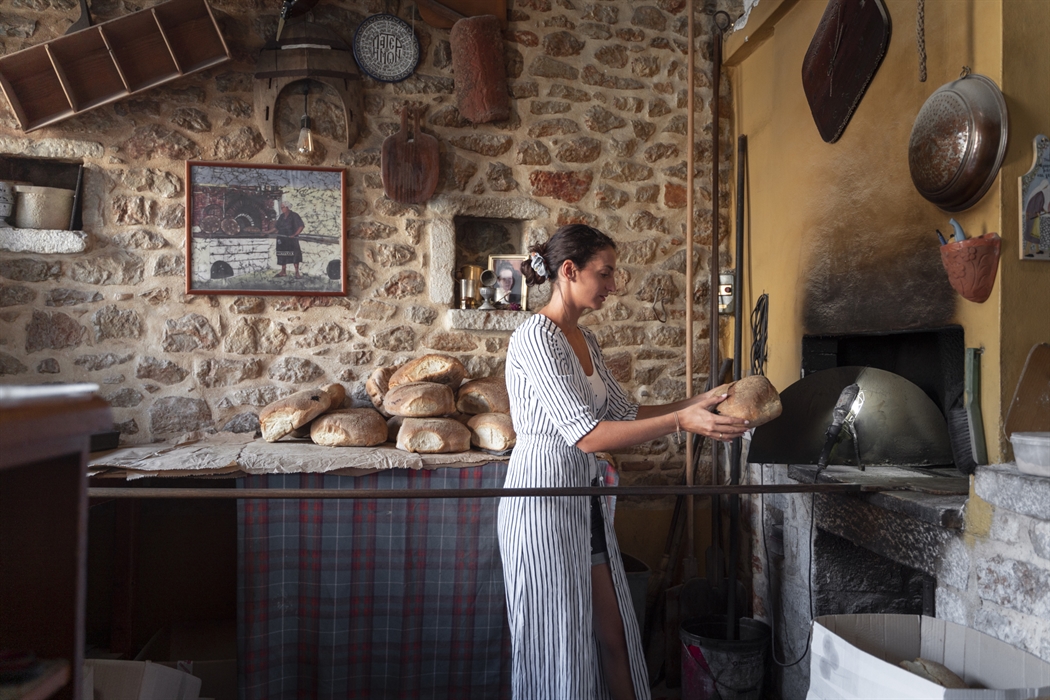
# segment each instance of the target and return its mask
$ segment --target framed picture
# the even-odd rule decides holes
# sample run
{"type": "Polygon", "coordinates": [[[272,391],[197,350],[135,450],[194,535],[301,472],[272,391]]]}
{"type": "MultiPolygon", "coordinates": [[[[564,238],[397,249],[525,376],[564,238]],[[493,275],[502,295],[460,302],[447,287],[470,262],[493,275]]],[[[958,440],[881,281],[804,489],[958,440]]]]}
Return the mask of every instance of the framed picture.
{"type": "Polygon", "coordinates": [[[528,288],[520,270],[521,263],[529,257],[525,255],[497,255],[488,257],[488,268],[496,275],[495,293],[491,301],[497,305],[506,306],[512,304],[518,304],[522,310],[526,309],[528,288]]]}
{"type": "Polygon", "coordinates": [[[345,171],[341,169],[276,165],[257,165],[188,161],[186,168],[186,224],[186,293],[269,295],[346,295],[345,171]]]}

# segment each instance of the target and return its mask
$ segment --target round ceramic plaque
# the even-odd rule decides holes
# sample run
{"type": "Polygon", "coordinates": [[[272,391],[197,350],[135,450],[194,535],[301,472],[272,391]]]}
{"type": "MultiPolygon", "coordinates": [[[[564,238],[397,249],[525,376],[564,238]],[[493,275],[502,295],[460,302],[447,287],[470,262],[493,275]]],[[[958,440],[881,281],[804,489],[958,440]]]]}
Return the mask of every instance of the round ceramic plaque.
{"type": "Polygon", "coordinates": [[[361,70],[374,79],[385,82],[397,82],[405,79],[413,73],[419,60],[420,50],[418,40],[409,24],[397,17],[387,14],[377,14],[369,17],[360,24],[355,33],[353,41],[354,56],[361,70]]]}

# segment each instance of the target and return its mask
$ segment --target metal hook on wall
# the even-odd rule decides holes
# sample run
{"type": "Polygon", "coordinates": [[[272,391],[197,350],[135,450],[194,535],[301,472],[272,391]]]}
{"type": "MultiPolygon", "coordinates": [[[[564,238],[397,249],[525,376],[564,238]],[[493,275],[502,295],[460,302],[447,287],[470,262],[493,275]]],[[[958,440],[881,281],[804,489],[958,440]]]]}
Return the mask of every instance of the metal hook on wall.
{"type": "Polygon", "coordinates": [[[658,286],[654,294],[652,308],[654,316],[660,323],[666,323],[668,318],[668,313],[666,307],[666,303],[668,299],[668,295],[664,294],[664,290],[662,286],[658,286]]]}

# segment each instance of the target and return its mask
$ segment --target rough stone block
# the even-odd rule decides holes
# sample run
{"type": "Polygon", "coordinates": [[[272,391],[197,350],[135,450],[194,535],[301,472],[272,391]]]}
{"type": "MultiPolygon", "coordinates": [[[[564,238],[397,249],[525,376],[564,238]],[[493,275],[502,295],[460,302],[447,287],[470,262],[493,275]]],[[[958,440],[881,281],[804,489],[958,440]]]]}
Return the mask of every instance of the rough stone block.
{"type": "Polygon", "coordinates": [[[943,584],[962,590],[966,590],[968,586],[969,574],[971,566],[971,551],[960,537],[954,537],[948,540],[938,563],[937,576],[938,585],[943,584]]]}
{"type": "Polygon", "coordinates": [[[976,494],[997,508],[1002,508],[1045,521],[1050,521],[1050,479],[1023,474],[1012,465],[994,465],[978,468],[975,481],[976,494]]]}
{"type": "Polygon", "coordinates": [[[8,228],[0,227],[0,250],[12,252],[22,252],[46,254],[72,254],[84,252],[88,247],[88,235],[81,231],[32,229],[8,228]]]}
{"type": "Polygon", "coordinates": [[[935,606],[937,618],[942,619],[962,625],[971,626],[970,614],[969,610],[970,605],[964,592],[951,587],[938,584],[935,594],[935,606]]]}
{"type": "Polygon", "coordinates": [[[1050,569],[1042,568],[1031,563],[1010,559],[998,555],[990,559],[981,562],[976,565],[978,595],[984,600],[1028,614],[1046,618],[1050,616],[1050,569]]]}

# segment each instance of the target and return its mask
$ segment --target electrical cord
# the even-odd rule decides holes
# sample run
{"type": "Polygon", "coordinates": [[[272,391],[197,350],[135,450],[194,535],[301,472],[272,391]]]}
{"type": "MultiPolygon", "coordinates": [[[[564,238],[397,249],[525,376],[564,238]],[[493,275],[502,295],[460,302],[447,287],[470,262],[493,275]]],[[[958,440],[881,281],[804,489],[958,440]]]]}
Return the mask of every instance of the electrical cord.
{"type": "Polygon", "coordinates": [[[758,299],[751,315],[751,324],[753,340],[751,348],[751,375],[763,375],[767,358],[768,299],[768,294],[762,293],[758,299]]]}
{"type": "MultiPolygon", "coordinates": [[[[777,658],[776,649],[775,623],[776,613],[774,606],[772,586],[772,564],[769,557],[766,533],[766,524],[764,504],[764,492],[760,492],[760,503],[761,533],[763,553],[767,569],[767,587],[770,603],[771,657],[776,665],[783,668],[793,667],[805,659],[809,654],[812,635],[807,635],[805,648],[799,658],[791,662],[782,661],[777,658]]],[[[815,500],[816,492],[811,492],[809,537],[808,588],[810,616],[811,622],[815,617],[813,597],[813,565],[814,547],[813,538],[815,518],[815,500]]],[[[760,484],[764,487],[764,465],[759,465],[760,475],[760,484]]],[[[823,467],[819,467],[814,477],[815,484],[823,467]]]]}

